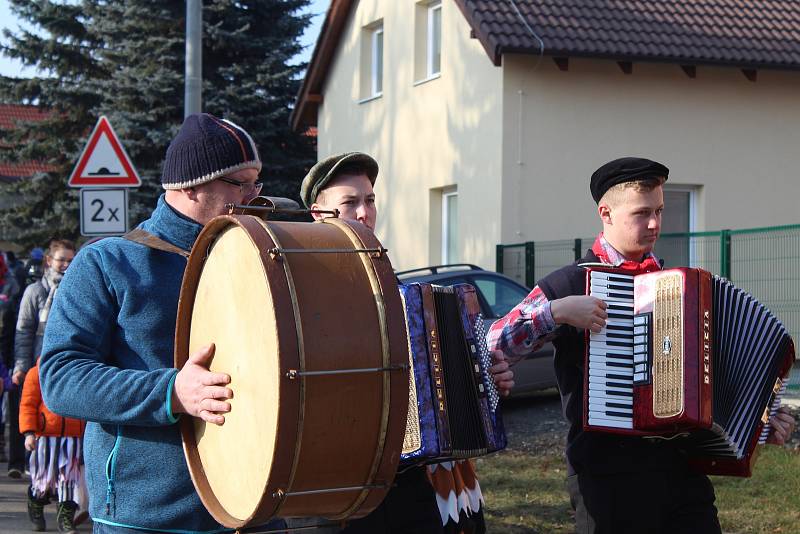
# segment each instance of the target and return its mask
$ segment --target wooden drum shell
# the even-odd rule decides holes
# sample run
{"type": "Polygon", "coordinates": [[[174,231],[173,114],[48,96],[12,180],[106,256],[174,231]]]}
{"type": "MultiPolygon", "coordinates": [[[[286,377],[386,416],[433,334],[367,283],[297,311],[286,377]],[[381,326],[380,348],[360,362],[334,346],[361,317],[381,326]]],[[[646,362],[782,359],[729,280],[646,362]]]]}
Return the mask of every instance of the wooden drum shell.
{"type": "Polygon", "coordinates": [[[260,524],[274,517],[322,516],[333,520],[366,515],[382,501],[396,472],[405,430],[408,401],[408,360],[402,305],[391,265],[385,254],[353,252],[357,249],[381,249],[376,237],[362,225],[332,218],[315,223],[267,222],[247,214],[216,217],[201,231],[190,256],[181,290],[175,344],[175,365],[180,369],[193,351],[220,337],[211,370],[231,374],[232,410],[223,426],[207,425],[197,418],[183,417],[180,424],[186,458],[194,484],[207,510],[224,526],[234,528],[260,524]],[[260,317],[259,309],[240,310],[231,287],[242,287],[236,280],[237,261],[249,265],[248,275],[253,274],[253,261],[263,269],[263,281],[257,275],[255,286],[262,285],[274,310],[264,313],[264,333],[257,323],[251,332],[229,333],[239,322],[221,320],[231,314],[246,324],[249,316],[260,317]],[[260,378],[251,376],[251,365],[242,364],[241,375],[237,375],[240,359],[236,337],[265,335],[272,352],[250,356],[268,360],[264,386],[275,390],[265,397],[260,378]],[[305,376],[305,372],[393,367],[399,370],[305,376]],[[208,263],[208,272],[223,273],[213,284],[202,277],[208,263]],[[351,250],[347,253],[301,252],[311,250],[351,250]],[[243,418],[253,423],[253,432],[243,430],[243,418]],[[248,463],[249,450],[258,459],[253,466],[248,463]],[[292,371],[300,372],[296,379],[288,378],[292,371]],[[240,253],[230,254],[232,242],[240,253]],[[212,311],[200,309],[209,301],[212,311]],[[228,254],[213,254],[217,247],[228,254]],[[270,415],[260,425],[261,414],[270,415]],[[232,434],[234,428],[246,435],[232,434]]]}

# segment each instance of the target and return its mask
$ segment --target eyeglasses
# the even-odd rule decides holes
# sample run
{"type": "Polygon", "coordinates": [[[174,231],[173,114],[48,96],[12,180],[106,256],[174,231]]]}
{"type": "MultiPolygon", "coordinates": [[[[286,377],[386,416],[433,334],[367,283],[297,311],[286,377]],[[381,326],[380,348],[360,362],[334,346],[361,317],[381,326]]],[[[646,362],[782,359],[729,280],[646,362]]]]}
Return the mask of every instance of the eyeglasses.
{"type": "Polygon", "coordinates": [[[239,187],[241,194],[246,195],[257,195],[261,190],[263,186],[263,182],[240,182],[223,176],[216,179],[224,182],[239,187]]]}

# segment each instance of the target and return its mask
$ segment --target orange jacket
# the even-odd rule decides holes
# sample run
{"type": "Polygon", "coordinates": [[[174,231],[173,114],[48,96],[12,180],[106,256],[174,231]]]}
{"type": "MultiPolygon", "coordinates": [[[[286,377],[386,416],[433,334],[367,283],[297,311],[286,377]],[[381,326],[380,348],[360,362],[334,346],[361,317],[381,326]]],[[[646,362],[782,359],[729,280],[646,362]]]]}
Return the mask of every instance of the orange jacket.
{"type": "Polygon", "coordinates": [[[36,365],[27,372],[22,391],[20,403],[19,426],[20,433],[32,432],[38,437],[44,436],[63,437],[82,437],[85,429],[85,422],[80,420],[60,416],[50,411],[45,405],[42,398],[39,377],[38,360],[36,365]]]}

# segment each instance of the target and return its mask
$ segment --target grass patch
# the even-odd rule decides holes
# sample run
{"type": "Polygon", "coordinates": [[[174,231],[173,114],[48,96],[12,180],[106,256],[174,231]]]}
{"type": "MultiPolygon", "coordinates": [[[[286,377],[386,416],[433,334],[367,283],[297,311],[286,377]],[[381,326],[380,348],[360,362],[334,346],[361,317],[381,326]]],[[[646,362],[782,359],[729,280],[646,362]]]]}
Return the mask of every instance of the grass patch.
{"type": "MultiPolygon", "coordinates": [[[[562,455],[538,455],[522,451],[508,451],[477,460],[476,468],[486,503],[487,532],[516,534],[527,533],[573,533],[573,518],[565,483],[566,469],[562,455]]],[[[726,534],[761,533],[800,534],[800,451],[769,446],[763,448],[756,462],[754,477],[747,479],[732,477],[712,477],[717,496],[717,506],[723,530],[726,534]]]]}

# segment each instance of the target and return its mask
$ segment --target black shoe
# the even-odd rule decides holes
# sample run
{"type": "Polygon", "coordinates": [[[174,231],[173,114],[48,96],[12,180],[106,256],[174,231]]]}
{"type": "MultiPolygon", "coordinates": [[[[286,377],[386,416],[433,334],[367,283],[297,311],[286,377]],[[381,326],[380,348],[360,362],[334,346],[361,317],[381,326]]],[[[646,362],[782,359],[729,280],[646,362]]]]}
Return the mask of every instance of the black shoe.
{"type": "Polygon", "coordinates": [[[73,501],[64,501],[58,503],[57,514],[58,532],[69,534],[77,534],[74,524],[74,519],[77,508],[77,504],[73,501]]]}
{"type": "Polygon", "coordinates": [[[41,532],[46,530],[46,526],[44,514],[44,509],[45,501],[41,499],[37,499],[31,496],[29,488],[27,505],[28,515],[32,525],[32,530],[36,532],[41,532]]]}
{"type": "Polygon", "coordinates": [[[20,479],[22,475],[22,471],[20,469],[14,468],[10,468],[7,473],[8,477],[12,478],[13,479],[20,479]]]}

